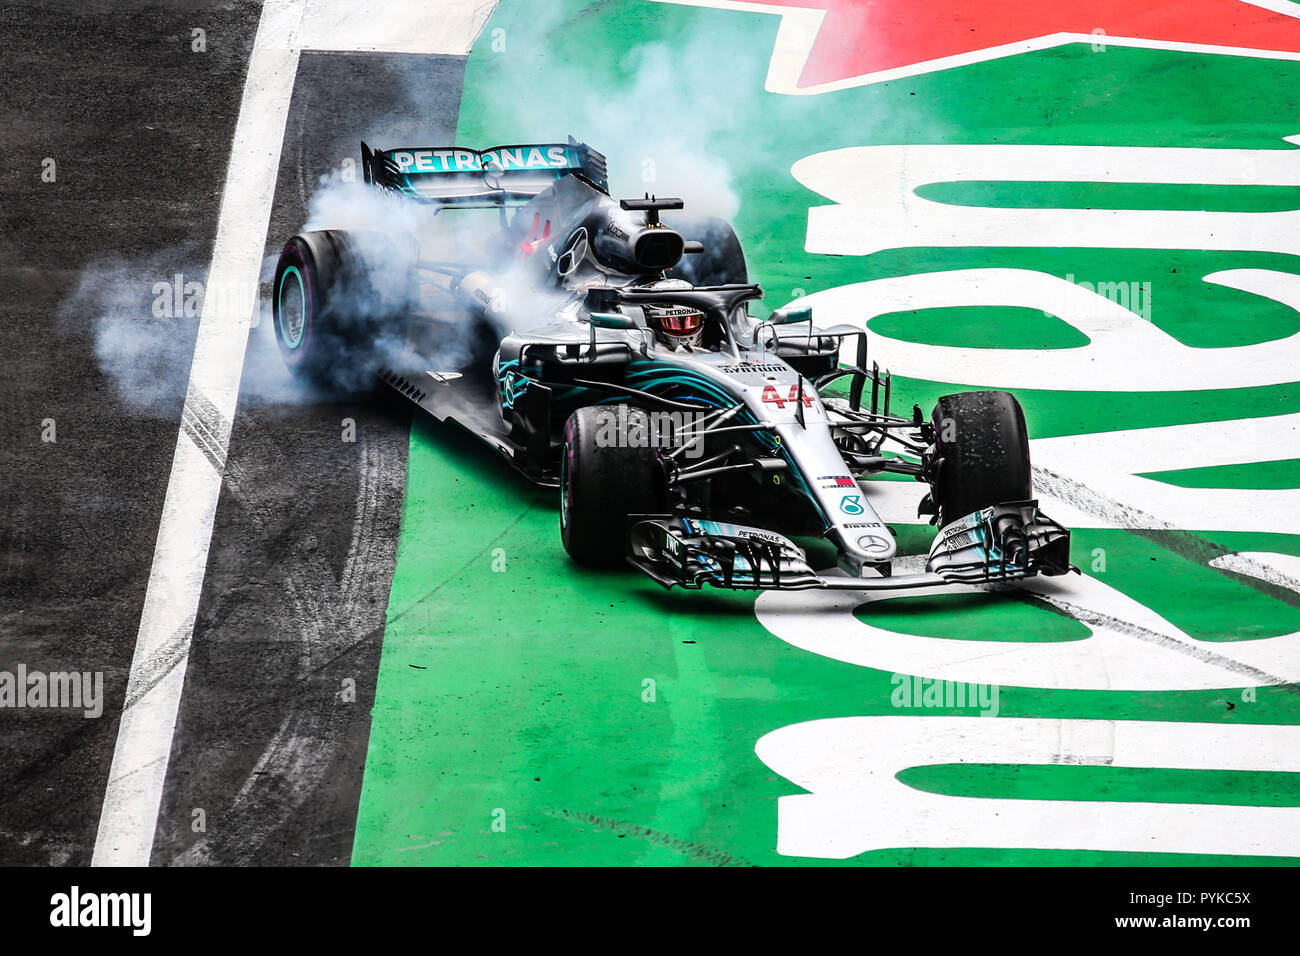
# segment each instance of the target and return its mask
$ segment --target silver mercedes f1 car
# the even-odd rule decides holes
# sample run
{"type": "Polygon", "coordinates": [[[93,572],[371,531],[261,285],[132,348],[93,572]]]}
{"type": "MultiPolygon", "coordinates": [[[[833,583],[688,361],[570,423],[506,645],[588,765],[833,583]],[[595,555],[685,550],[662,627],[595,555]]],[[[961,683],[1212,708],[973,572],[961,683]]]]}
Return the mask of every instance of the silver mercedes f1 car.
{"type": "Polygon", "coordinates": [[[570,137],[569,142],[475,149],[361,149],[365,185],[402,210],[391,230],[305,232],[290,239],[279,258],[272,291],[275,333],[292,370],[326,385],[348,385],[372,376],[439,419],[460,425],[502,454],[529,481],[559,489],[560,536],[572,560],[591,567],[633,565],[666,587],[747,589],[892,589],[1007,580],[1069,571],[1069,532],[1041,513],[1032,495],[1028,437],[1021,405],[1008,392],[968,392],[941,397],[931,415],[891,413],[891,377],[868,358],[867,333],[857,326],[818,327],[798,301],[759,319],[749,311],[763,294],[749,279],[740,243],[728,223],[685,214],[678,198],[611,198],[603,155],[570,137]],[[906,475],[927,486],[917,510],[938,527],[924,573],[894,575],[895,535],[872,508],[873,475],[906,475]],[[794,537],[819,536],[835,545],[840,573],[817,573],[794,537]]]}

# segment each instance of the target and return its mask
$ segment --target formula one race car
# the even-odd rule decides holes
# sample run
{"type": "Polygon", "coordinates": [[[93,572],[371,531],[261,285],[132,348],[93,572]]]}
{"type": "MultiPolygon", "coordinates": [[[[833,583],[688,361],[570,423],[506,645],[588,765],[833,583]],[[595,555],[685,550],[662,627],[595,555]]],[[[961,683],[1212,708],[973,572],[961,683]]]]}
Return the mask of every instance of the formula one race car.
{"type": "Polygon", "coordinates": [[[867,359],[866,332],[850,325],[819,329],[796,303],[759,320],[748,313],[762,290],[749,282],[741,245],[721,219],[683,215],[681,200],[649,197],[617,200],[609,196],[604,156],[571,138],[565,143],[501,147],[362,150],[365,190],[392,211],[385,231],[317,231],[293,236],[281,254],[273,284],[274,329],[289,367],[321,383],[347,386],[372,375],[441,420],[457,423],[488,443],[533,483],[559,488],[561,540],[574,561],[591,566],[634,565],[667,587],[880,589],[1013,579],[1069,571],[1069,532],[1042,514],[1033,499],[1025,417],[1016,399],[1004,392],[971,392],[942,397],[928,420],[916,406],[908,416],[891,415],[891,378],[867,359]],[[909,476],[930,486],[917,511],[939,526],[924,574],[891,575],[896,537],[872,508],[872,476],[887,472],[909,476]],[[841,574],[817,574],[791,536],[819,535],[835,545],[841,574]]]}

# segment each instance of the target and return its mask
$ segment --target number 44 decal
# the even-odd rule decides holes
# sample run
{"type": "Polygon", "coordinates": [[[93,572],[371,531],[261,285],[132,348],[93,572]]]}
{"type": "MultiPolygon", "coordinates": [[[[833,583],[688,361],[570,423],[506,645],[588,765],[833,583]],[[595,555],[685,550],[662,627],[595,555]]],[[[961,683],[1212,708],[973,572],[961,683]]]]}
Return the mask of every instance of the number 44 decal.
{"type": "MultiPolygon", "coordinates": [[[[778,408],[784,409],[787,402],[794,404],[799,401],[799,390],[797,384],[792,384],[789,388],[788,397],[782,397],[775,387],[771,385],[765,387],[762,396],[762,402],[772,404],[776,404],[778,408]]],[[[813,395],[805,389],[802,398],[805,407],[812,407],[815,400],[813,395]]]]}

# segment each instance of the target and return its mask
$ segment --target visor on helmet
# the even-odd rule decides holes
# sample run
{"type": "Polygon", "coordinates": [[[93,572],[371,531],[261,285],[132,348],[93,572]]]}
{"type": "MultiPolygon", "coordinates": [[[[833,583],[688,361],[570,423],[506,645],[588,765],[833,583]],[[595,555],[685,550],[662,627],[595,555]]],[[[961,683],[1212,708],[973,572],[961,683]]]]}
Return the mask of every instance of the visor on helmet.
{"type": "Polygon", "coordinates": [[[666,343],[675,346],[684,344],[693,346],[698,339],[703,328],[703,312],[685,307],[664,305],[648,305],[645,310],[647,317],[656,331],[666,343]]]}
{"type": "Polygon", "coordinates": [[[678,335],[692,335],[699,331],[702,326],[703,316],[701,312],[682,309],[663,313],[659,317],[662,328],[667,332],[678,335]]]}

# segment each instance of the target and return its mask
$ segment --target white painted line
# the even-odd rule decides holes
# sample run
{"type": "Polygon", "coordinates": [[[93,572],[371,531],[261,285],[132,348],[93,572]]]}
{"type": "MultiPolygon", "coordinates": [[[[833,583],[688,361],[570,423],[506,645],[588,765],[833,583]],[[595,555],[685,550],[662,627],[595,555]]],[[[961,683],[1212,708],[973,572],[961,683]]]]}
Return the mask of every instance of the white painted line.
{"type": "MultiPolygon", "coordinates": [[[[128,687],[92,860],[94,866],[146,866],[149,862],[222,477],[185,428],[178,435],[128,687]]],[[[203,422],[224,456],[236,401],[298,54],[296,35],[305,0],[266,0],[252,51],[232,148],[209,275],[209,286],[249,290],[243,298],[221,297],[201,315],[186,402],[188,415],[203,397],[218,414],[203,422]]]]}
{"type": "Polygon", "coordinates": [[[265,0],[252,52],[233,141],[208,280],[210,287],[249,290],[243,298],[224,297],[204,307],[193,356],[184,419],[178,438],[92,862],[96,866],[145,866],[149,863],[222,481],[221,471],[230,435],[269,222],[286,122],[301,49],[397,49],[408,52],[465,55],[495,5],[491,0],[442,0],[436,20],[402,14],[403,6],[367,0],[265,0]],[[354,33],[358,21],[372,25],[359,46],[354,33]],[[387,23],[386,33],[373,25],[387,23]]]}
{"type": "Polygon", "coordinates": [[[897,779],[906,768],[952,764],[1076,765],[1237,772],[1300,772],[1300,727],[1209,722],[949,716],[892,713],[884,716],[828,718],[783,727],[762,737],[754,747],[759,760],[804,792],[779,798],[777,852],[785,856],[845,859],[873,850],[906,847],[980,847],[1284,856],[1300,855],[1300,810],[1293,807],[1252,806],[1242,803],[1210,804],[1110,800],[1102,792],[1087,800],[955,796],[920,791],[897,779]]]}

